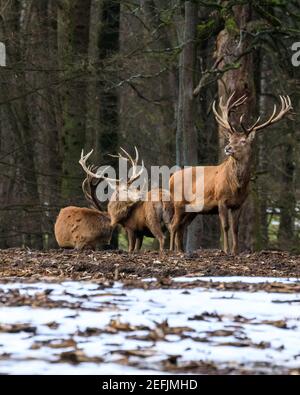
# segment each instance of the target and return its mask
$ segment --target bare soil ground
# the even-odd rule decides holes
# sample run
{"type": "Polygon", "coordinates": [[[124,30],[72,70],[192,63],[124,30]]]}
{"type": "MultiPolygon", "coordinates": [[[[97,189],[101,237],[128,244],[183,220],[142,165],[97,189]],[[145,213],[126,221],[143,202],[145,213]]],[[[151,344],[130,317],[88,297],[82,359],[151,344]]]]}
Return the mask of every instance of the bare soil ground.
{"type": "Polygon", "coordinates": [[[0,279],[16,277],[27,279],[33,279],[54,278],[59,281],[64,279],[105,281],[110,280],[134,280],[152,277],[159,278],[173,277],[186,275],[201,276],[246,276],[279,277],[300,277],[300,255],[293,255],[287,252],[271,251],[263,251],[251,254],[244,253],[237,256],[226,255],[218,250],[199,250],[192,254],[175,254],[166,253],[162,255],[156,252],[144,252],[132,254],[122,251],[86,251],[62,250],[36,251],[25,249],[9,249],[0,251],[0,279]]]}

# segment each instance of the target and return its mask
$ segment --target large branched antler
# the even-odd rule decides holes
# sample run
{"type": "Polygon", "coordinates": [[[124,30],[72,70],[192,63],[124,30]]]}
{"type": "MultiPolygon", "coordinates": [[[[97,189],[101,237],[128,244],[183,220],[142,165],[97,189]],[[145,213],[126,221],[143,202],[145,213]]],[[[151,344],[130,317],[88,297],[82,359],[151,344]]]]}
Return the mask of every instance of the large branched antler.
{"type": "MultiPolygon", "coordinates": [[[[97,172],[97,167],[93,166],[87,166],[86,162],[93,152],[93,149],[85,155],[82,149],[81,156],[79,162],[86,174],[89,179],[85,182],[91,182],[92,179],[104,180],[110,183],[119,183],[123,180],[115,179],[104,176],[105,173],[110,166],[105,167],[101,172],[97,172]]],[[[130,162],[132,166],[132,174],[128,181],[124,181],[127,185],[131,185],[134,181],[140,177],[144,170],[144,161],[142,161],[141,168],[138,172],[138,166],[139,154],[137,149],[135,146],[135,150],[136,156],[134,160],[132,157],[125,149],[121,148],[121,149],[125,154],[125,156],[119,153],[118,155],[110,155],[110,156],[119,158],[130,162]]],[[[88,194],[87,197],[88,199],[88,194]]]]}
{"type": "Polygon", "coordinates": [[[256,132],[265,128],[277,122],[283,118],[293,107],[292,108],[291,100],[289,96],[281,96],[280,94],[281,108],[277,115],[276,116],[277,107],[275,103],[274,105],[273,112],[269,119],[263,123],[259,125],[258,123],[259,123],[261,117],[259,116],[252,126],[248,128],[245,127],[242,122],[243,116],[241,116],[240,121],[242,127],[246,134],[248,135],[252,132],[256,132]]]}
{"type": "Polygon", "coordinates": [[[233,102],[231,103],[233,97],[235,93],[234,91],[230,96],[225,104],[223,104],[223,97],[221,97],[219,103],[219,107],[221,111],[220,115],[216,109],[216,101],[213,102],[213,106],[212,107],[216,120],[228,133],[232,135],[233,134],[237,132],[231,123],[229,117],[231,113],[232,112],[238,107],[242,105],[247,100],[247,96],[245,95],[242,96],[233,102]]]}
{"type": "Polygon", "coordinates": [[[82,167],[86,174],[92,178],[98,179],[100,180],[104,180],[108,182],[115,183],[120,181],[119,179],[115,179],[104,176],[105,173],[109,167],[110,166],[105,167],[100,173],[92,171],[98,169],[98,168],[94,166],[87,166],[86,163],[88,159],[94,151],[92,149],[88,154],[84,155],[83,149],[81,153],[81,159],[80,157],[79,163],[82,167]]]}
{"type": "MultiPolygon", "coordinates": [[[[98,201],[96,194],[96,190],[98,185],[101,180],[102,179],[97,179],[96,183],[93,182],[94,178],[90,175],[88,173],[86,177],[82,183],[82,189],[85,197],[88,202],[95,208],[101,211],[101,207],[98,201]]],[[[92,172],[97,170],[97,167],[89,164],[88,169],[92,172]]]]}
{"type": "MultiPolygon", "coordinates": [[[[225,130],[225,131],[231,135],[237,132],[230,122],[229,116],[236,108],[245,103],[247,99],[246,95],[241,96],[241,97],[232,103],[230,103],[235,93],[234,91],[230,96],[225,104],[223,104],[223,97],[220,98],[219,106],[221,113],[219,114],[216,109],[216,101],[213,102],[213,111],[215,115],[216,120],[225,130]]],[[[239,121],[240,125],[244,132],[248,135],[252,132],[256,132],[261,130],[277,122],[283,118],[292,108],[291,100],[289,96],[280,96],[281,107],[280,111],[276,115],[277,109],[276,103],[274,106],[273,112],[269,119],[263,123],[259,124],[261,117],[259,116],[255,122],[250,127],[246,127],[243,122],[244,114],[242,114],[239,121]]]]}
{"type": "MultiPolygon", "coordinates": [[[[105,173],[110,166],[105,167],[101,172],[97,171],[99,168],[93,165],[87,165],[87,161],[93,152],[93,149],[85,155],[82,149],[81,156],[79,162],[86,174],[86,177],[82,184],[82,189],[85,197],[89,203],[99,210],[101,210],[101,206],[97,197],[96,193],[97,187],[102,180],[107,182],[113,189],[117,187],[116,184],[120,185],[122,183],[127,184],[127,188],[138,178],[139,178],[144,170],[144,163],[142,160],[142,165],[139,171],[137,169],[139,156],[137,148],[135,147],[136,156],[134,160],[129,153],[122,148],[121,149],[126,156],[120,154],[111,156],[120,158],[130,162],[132,166],[132,174],[128,181],[123,181],[119,179],[115,179],[104,176],[105,173]]],[[[144,190],[144,184],[142,190],[144,190]]]]}
{"type": "Polygon", "coordinates": [[[137,170],[138,166],[139,155],[136,145],[135,148],[135,153],[136,155],[134,160],[132,157],[124,148],[120,147],[120,148],[126,156],[125,156],[120,153],[117,154],[119,155],[110,155],[110,156],[119,158],[120,159],[125,160],[130,162],[132,166],[132,174],[128,181],[127,182],[128,185],[130,185],[136,180],[140,177],[144,170],[144,161],[142,160],[141,168],[139,171],[137,170]]]}
{"type": "Polygon", "coordinates": [[[105,173],[110,166],[105,167],[101,172],[97,172],[98,167],[91,165],[87,166],[86,162],[93,152],[93,149],[85,155],[82,149],[81,156],[79,162],[86,174],[86,178],[84,180],[82,184],[82,188],[84,195],[88,202],[92,204],[96,209],[101,210],[101,206],[97,197],[96,193],[97,187],[101,181],[106,181],[112,188],[120,181],[117,179],[115,179],[104,176],[105,173]]]}

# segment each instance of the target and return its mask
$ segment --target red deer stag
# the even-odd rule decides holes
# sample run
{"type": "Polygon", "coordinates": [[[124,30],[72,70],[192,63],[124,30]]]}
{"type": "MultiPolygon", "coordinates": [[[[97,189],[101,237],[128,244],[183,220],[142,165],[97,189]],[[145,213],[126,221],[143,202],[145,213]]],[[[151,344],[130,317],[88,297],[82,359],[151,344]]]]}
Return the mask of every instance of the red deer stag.
{"type": "Polygon", "coordinates": [[[245,95],[232,102],[234,92],[224,105],[221,97],[219,105],[221,112],[216,111],[216,102],[213,103],[213,110],[216,120],[221,126],[228,143],[225,148],[225,153],[228,157],[224,162],[217,166],[191,167],[177,171],[170,177],[170,190],[174,203],[174,214],[170,229],[170,249],[174,250],[174,243],[178,251],[183,251],[183,235],[185,227],[189,224],[198,213],[204,214],[219,213],[220,220],[224,238],[224,252],[229,253],[228,234],[230,226],[232,237],[232,246],[231,253],[238,254],[238,227],[241,208],[247,197],[250,178],[252,145],[256,133],[282,119],[292,108],[290,96],[280,96],[281,108],[278,114],[275,104],[273,112],[268,120],[260,124],[260,116],[252,126],[247,128],[243,123],[243,114],[239,120],[239,132],[234,128],[230,120],[230,115],[234,110],[245,102],[247,98],[245,95]],[[201,196],[196,191],[200,185],[201,196]],[[186,205],[190,205],[189,212],[186,211],[186,205]],[[190,209],[195,206],[194,212],[190,209]],[[185,191],[191,191],[190,195],[185,191]],[[179,200],[176,196],[182,196],[179,200]]]}
{"type": "Polygon", "coordinates": [[[83,181],[82,188],[85,196],[91,205],[95,207],[94,209],[88,208],[83,208],[71,206],[61,209],[55,224],[55,235],[58,245],[63,248],[74,248],[78,249],[89,248],[95,249],[98,243],[101,244],[109,244],[111,239],[112,229],[110,222],[110,217],[108,213],[99,211],[100,207],[92,196],[93,185],[89,176],[83,181]]]}
{"type": "MultiPolygon", "coordinates": [[[[108,206],[108,210],[111,220],[111,226],[113,227],[118,224],[122,225],[127,232],[129,244],[128,249],[129,252],[140,250],[144,236],[155,237],[159,242],[161,252],[163,250],[165,237],[163,232],[170,222],[173,214],[173,205],[170,200],[169,192],[161,189],[152,190],[147,193],[147,197],[145,200],[145,194],[132,185],[134,181],[138,179],[144,170],[144,165],[142,161],[141,170],[137,171],[138,156],[138,152],[135,147],[136,157],[134,160],[124,149],[120,148],[126,154],[126,158],[119,153],[118,157],[130,162],[132,166],[132,175],[128,181],[114,180],[116,187],[110,200],[108,206]]],[[[104,180],[113,181],[103,176],[106,169],[101,173],[93,172],[90,167],[86,167],[86,162],[92,153],[92,151],[84,156],[83,151],[79,162],[86,173],[90,178],[90,183],[94,182],[92,188],[94,192],[92,195],[93,199],[97,201],[95,189],[99,183],[104,180]]]]}

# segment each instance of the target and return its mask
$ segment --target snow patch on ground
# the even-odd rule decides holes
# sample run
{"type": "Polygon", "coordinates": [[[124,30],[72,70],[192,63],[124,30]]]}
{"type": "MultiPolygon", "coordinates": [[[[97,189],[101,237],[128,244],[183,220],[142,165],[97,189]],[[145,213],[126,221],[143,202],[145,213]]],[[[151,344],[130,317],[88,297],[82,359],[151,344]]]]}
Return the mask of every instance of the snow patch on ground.
{"type": "MultiPolygon", "coordinates": [[[[156,289],[152,290],[134,289],[122,289],[120,282],[111,288],[100,289],[96,283],[68,281],[60,283],[12,283],[0,284],[3,291],[19,290],[22,295],[33,295],[51,289],[49,299],[57,301],[61,300],[73,303],[80,300],[82,308],[90,310],[66,308],[43,308],[27,306],[5,307],[0,308],[0,324],[28,323],[37,328],[36,334],[23,332],[14,333],[0,332],[0,373],[21,374],[148,374],[162,372],[159,363],[168,356],[177,355],[180,361],[212,361],[222,366],[233,364],[269,363],[287,367],[300,367],[300,304],[294,301],[300,298],[300,294],[233,291],[223,291],[198,287],[190,289],[156,289]],[[171,334],[160,340],[140,340],[129,337],[133,335],[141,336],[147,334],[147,330],[118,331],[114,334],[102,332],[88,337],[78,336],[78,331],[84,331],[89,327],[104,329],[112,319],[132,325],[144,325],[153,330],[166,319],[170,327],[188,327],[181,335],[171,334]],[[66,340],[71,338],[75,340],[78,348],[90,357],[103,357],[104,363],[81,362],[76,365],[58,362],[58,354],[73,349],[69,347],[63,349],[51,348],[46,345],[37,349],[32,346],[38,342],[57,341],[66,340]],[[150,355],[135,367],[121,364],[122,350],[151,350],[150,355]],[[287,329],[262,322],[285,320],[287,329]],[[245,340],[249,341],[251,345],[243,347],[236,344],[245,340]],[[223,336],[218,333],[213,337],[211,331],[225,331],[223,336]],[[245,317],[245,322],[237,322],[236,316],[245,317]],[[207,314],[208,319],[196,319],[203,313],[207,314]],[[52,321],[58,324],[57,328],[46,325],[52,321]],[[254,346],[264,343],[271,345],[264,347],[254,346]],[[214,318],[214,314],[220,316],[221,320],[214,318]],[[232,335],[228,334],[231,329],[232,335]]],[[[178,277],[176,281],[193,281],[198,280],[232,282],[241,281],[249,283],[272,282],[298,282],[298,279],[260,278],[248,277],[178,277]]]]}

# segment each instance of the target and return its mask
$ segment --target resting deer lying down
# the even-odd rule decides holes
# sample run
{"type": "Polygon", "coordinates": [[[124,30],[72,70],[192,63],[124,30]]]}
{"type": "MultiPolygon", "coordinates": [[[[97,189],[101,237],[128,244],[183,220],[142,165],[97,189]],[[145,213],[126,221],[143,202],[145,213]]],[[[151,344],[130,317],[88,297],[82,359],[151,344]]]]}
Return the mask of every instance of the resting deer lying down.
{"type": "Polygon", "coordinates": [[[221,113],[217,112],[214,101],[213,110],[217,121],[222,127],[222,131],[229,143],[225,148],[225,154],[229,157],[224,162],[217,166],[189,167],[174,173],[170,179],[170,189],[174,202],[175,210],[170,231],[170,249],[174,249],[174,241],[178,250],[183,250],[183,236],[185,228],[198,213],[204,214],[219,213],[220,220],[224,236],[224,252],[229,253],[228,234],[230,224],[233,244],[232,249],[233,254],[238,254],[238,227],[241,208],[248,195],[248,188],[250,180],[250,171],[253,143],[256,133],[282,119],[292,108],[290,97],[280,96],[281,108],[278,114],[275,105],[271,118],[259,125],[260,116],[252,126],[247,128],[243,123],[243,114],[239,120],[239,132],[234,128],[229,118],[230,114],[247,100],[245,95],[232,102],[233,93],[224,105],[221,97],[220,104],[221,113]],[[194,213],[186,210],[186,206],[194,207],[194,213]],[[183,188],[190,193],[184,193],[183,188]],[[175,195],[181,197],[176,199],[175,195]]]}
{"type": "Polygon", "coordinates": [[[129,161],[132,165],[132,175],[128,181],[113,180],[106,177],[101,173],[93,172],[94,167],[87,167],[86,162],[93,151],[84,156],[83,151],[79,162],[86,173],[89,177],[91,191],[91,195],[97,205],[101,204],[97,200],[96,191],[97,185],[102,181],[115,182],[116,187],[108,205],[108,210],[111,220],[111,226],[113,227],[119,224],[124,227],[127,233],[129,242],[128,251],[131,252],[140,250],[144,236],[155,237],[159,241],[160,251],[163,251],[165,238],[164,233],[165,229],[169,227],[173,213],[173,205],[170,200],[169,192],[161,189],[152,190],[147,193],[147,201],[143,201],[144,193],[133,186],[132,183],[140,177],[144,169],[143,161],[140,171],[137,171],[138,155],[136,147],[136,156],[135,160],[124,150],[126,157],[119,154],[118,157],[129,161]],[[122,196],[126,196],[125,200],[122,196]]]}
{"type": "MultiPolygon", "coordinates": [[[[74,248],[78,249],[89,248],[96,249],[97,244],[109,244],[111,239],[112,231],[110,217],[107,212],[101,212],[97,209],[85,208],[70,206],[65,208],[61,209],[55,224],[55,235],[58,245],[63,248],[74,248]]],[[[88,182],[88,176],[82,184],[84,193],[90,203],[94,204],[88,191],[87,192],[88,182]]]]}

